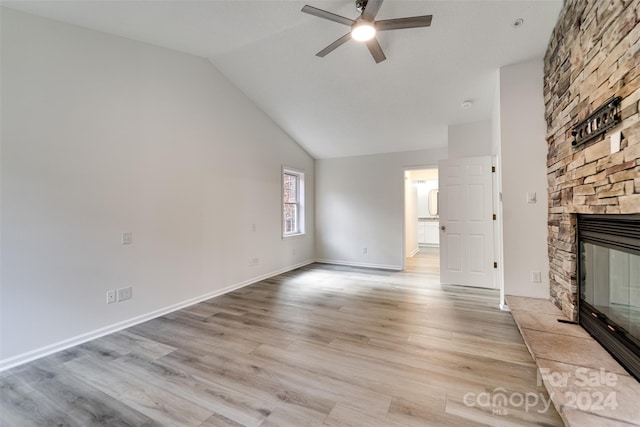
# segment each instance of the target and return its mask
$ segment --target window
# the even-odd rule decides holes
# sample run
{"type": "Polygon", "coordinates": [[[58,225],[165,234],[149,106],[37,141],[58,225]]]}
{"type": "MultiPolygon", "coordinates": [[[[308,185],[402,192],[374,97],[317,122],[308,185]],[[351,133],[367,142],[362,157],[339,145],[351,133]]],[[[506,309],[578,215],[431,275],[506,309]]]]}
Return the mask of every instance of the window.
{"type": "Polygon", "coordinates": [[[283,168],[283,237],[290,236],[304,234],[304,173],[291,169],[283,168]]]}

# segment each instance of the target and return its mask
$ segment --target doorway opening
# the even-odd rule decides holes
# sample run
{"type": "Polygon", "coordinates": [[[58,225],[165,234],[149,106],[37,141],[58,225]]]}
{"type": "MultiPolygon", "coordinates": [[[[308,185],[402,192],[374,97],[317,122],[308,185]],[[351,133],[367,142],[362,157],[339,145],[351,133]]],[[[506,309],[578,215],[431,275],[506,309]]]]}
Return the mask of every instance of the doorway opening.
{"type": "Polygon", "coordinates": [[[439,274],[439,258],[440,254],[439,245],[439,204],[438,167],[426,167],[419,169],[405,169],[405,234],[404,238],[405,244],[405,269],[425,273],[439,274]]]}

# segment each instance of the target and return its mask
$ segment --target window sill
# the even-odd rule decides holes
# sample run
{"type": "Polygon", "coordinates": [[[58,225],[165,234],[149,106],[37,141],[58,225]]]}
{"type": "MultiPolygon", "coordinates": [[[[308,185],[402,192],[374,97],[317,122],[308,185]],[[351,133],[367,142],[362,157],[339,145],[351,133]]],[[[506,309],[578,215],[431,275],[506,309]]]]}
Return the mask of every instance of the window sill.
{"type": "Polygon", "coordinates": [[[302,232],[302,233],[289,234],[285,235],[282,236],[282,239],[285,240],[293,239],[302,237],[306,236],[306,233],[302,232]]]}

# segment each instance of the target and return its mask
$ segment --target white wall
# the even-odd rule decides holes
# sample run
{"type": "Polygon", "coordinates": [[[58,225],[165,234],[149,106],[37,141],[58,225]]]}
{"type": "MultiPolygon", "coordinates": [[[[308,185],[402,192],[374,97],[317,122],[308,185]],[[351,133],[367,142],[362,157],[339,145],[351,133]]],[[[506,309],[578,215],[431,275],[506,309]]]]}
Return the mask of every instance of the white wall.
{"type": "Polygon", "coordinates": [[[500,115],[501,111],[500,96],[500,73],[499,70],[495,75],[495,88],[492,108],[491,129],[491,155],[499,157],[501,154],[501,119],[500,115]]]}
{"type": "Polygon", "coordinates": [[[410,257],[419,251],[418,241],[418,234],[417,227],[418,223],[417,204],[417,188],[412,179],[410,171],[406,171],[404,184],[405,190],[405,256],[410,257]]]}
{"type": "Polygon", "coordinates": [[[1,186],[1,366],[6,367],[158,313],[312,260],[314,255],[314,161],[204,59],[3,9],[1,19],[2,62],[1,67],[1,186]],[[281,165],[305,170],[307,187],[307,236],[288,240],[281,239],[281,165]],[[133,300],[106,305],[106,290],[133,285],[133,300]],[[119,243],[122,231],[132,231],[134,243],[126,247],[119,243]],[[259,266],[249,267],[250,258],[259,258],[259,266]]]}
{"type": "Polygon", "coordinates": [[[543,59],[536,60],[504,67],[500,69],[500,161],[501,167],[504,258],[504,285],[506,294],[542,298],[549,298],[549,273],[547,253],[547,203],[546,158],[547,154],[546,133],[546,124],[544,118],[543,83],[543,59]],[[535,192],[537,196],[537,204],[527,204],[526,192],[535,192]],[[542,283],[533,283],[531,279],[531,271],[541,271],[542,283]]]}
{"type": "Polygon", "coordinates": [[[457,158],[483,156],[492,154],[492,120],[482,121],[449,126],[448,131],[448,158],[452,159],[457,158]]]}
{"type": "Polygon", "coordinates": [[[316,160],[316,255],[319,260],[336,263],[394,269],[401,269],[403,264],[404,180],[403,168],[407,167],[428,166],[436,165],[439,160],[446,158],[446,147],[442,149],[316,160]],[[363,248],[367,248],[367,253],[363,254],[363,248]]]}

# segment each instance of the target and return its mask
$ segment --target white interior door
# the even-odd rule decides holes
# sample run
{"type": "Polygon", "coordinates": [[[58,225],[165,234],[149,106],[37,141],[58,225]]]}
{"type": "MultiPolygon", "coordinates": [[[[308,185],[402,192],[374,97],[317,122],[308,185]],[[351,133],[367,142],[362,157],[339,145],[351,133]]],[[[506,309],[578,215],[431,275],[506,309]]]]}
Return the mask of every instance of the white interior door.
{"type": "Polygon", "coordinates": [[[439,163],[440,255],[440,271],[441,283],[491,288],[495,287],[494,274],[492,188],[491,156],[484,156],[445,160],[439,163]]]}

